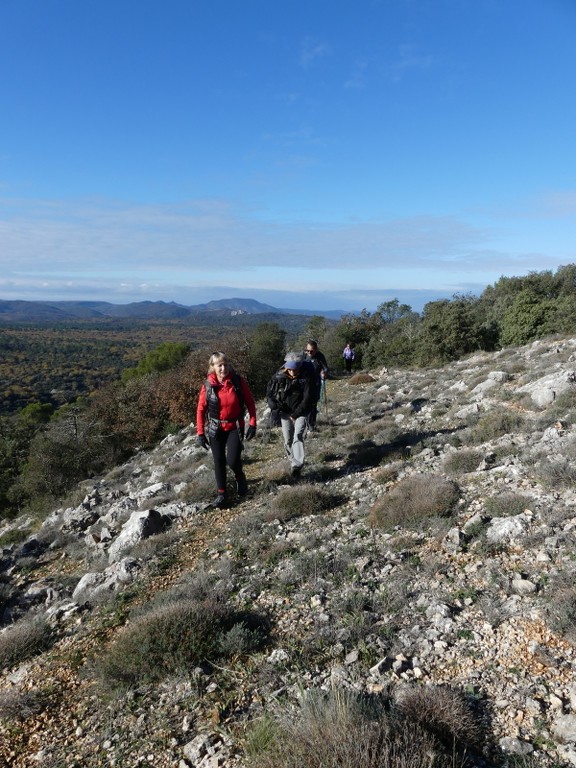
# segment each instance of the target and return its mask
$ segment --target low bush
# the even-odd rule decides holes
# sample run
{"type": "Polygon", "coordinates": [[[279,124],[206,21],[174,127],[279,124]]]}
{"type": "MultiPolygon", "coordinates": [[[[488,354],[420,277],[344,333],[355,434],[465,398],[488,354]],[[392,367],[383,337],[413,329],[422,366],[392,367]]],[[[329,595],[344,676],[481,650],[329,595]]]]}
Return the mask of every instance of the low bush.
{"type": "Polygon", "coordinates": [[[470,700],[461,692],[446,686],[423,686],[410,686],[403,690],[397,704],[399,710],[408,719],[421,725],[436,736],[448,751],[462,754],[480,749],[483,733],[481,722],[471,705],[470,700]]]}
{"type": "Polygon", "coordinates": [[[572,386],[558,395],[554,401],[546,410],[542,418],[542,426],[546,427],[556,419],[560,419],[566,421],[568,425],[576,423],[576,387],[572,386]]]}
{"type": "Polygon", "coordinates": [[[26,719],[37,714],[42,710],[46,703],[46,695],[40,691],[22,690],[12,688],[5,691],[0,692],[0,720],[5,720],[26,719]]]}
{"type": "Polygon", "coordinates": [[[352,375],[348,380],[348,384],[353,385],[368,384],[373,383],[377,380],[370,374],[361,372],[352,375]]]}
{"type": "Polygon", "coordinates": [[[548,596],[545,609],[551,626],[554,631],[566,637],[572,642],[576,641],[576,586],[574,586],[574,573],[562,573],[548,584],[545,591],[548,596]]]}
{"type": "Polygon", "coordinates": [[[443,469],[448,474],[456,476],[475,471],[479,466],[483,457],[483,453],[477,449],[460,449],[449,453],[443,461],[443,469]]]}
{"type": "Polygon", "coordinates": [[[12,597],[13,593],[13,588],[10,584],[0,580],[0,616],[1,618],[12,597]]]}
{"type": "Polygon", "coordinates": [[[40,618],[25,618],[4,630],[0,635],[0,669],[7,668],[26,660],[50,647],[52,640],[52,632],[48,623],[40,618]]]}
{"type": "Polygon", "coordinates": [[[284,571],[283,578],[285,583],[289,583],[302,585],[308,583],[313,584],[318,580],[330,580],[339,584],[351,565],[351,560],[347,552],[340,552],[333,556],[329,556],[319,548],[301,551],[290,559],[289,567],[284,571]]]}
{"type": "Polygon", "coordinates": [[[379,528],[389,529],[399,525],[411,527],[431,518],[448,517],[452,515],[461,494],[456,483],[438,476],[423,474],[416,474],[403,479],[387,493],[378,498],[371,508],[369,514],[369,519],[372,526],[379,528]]]}
{"type": "Polygon", "coordinates": [[[279,485],[287,484],[290,480],[290,471],[286,461],[278,461],[266,466],[264,470],[260,490],[265,493],[273,492],[277,490],[279,485]]]}
{"type": "Polygon", "coordinates": [[[371,467],[379,465],[386,453],[386,447],[376,444],[371,440],[364,440],[352,446],[348,455],[348,465],[355,467],[371,467]]]}
{"type": "Polygon", "coordinates": [[[471,430],[470,435],[471,441],[476,444],[480,444],[494,440],[506,434],[513,434],[522,431],[526,424],[526,420],[524,416],[517,411],[506,409],[496,409],[482,415],[471,430]]]}
{"type": "Polygon", "coordinates": [[[539,457],[535,457],[533,468],[533,476],[546,487],[551,488],[565,487],[570,488],[576,486],[576,462],[571,455],[559,455],[551,456],[544,454],[539,457]]]}
{"type": "Polygon", "coordinates": [[[268,520],[275,520],[286,521],[294,518],[312,515],[321,514],[331,509],[341,502],[336,496],[319,487],[304,484],[283,489],[275,496],[270,505],[270,512],[264,517],[268,520]]]}
{"type": "Polygon", "coordinates": [[[8,547],[13,544],[18,545],[23,543],[30,535],[30,530],[27,528],[13,528],[0,536],[0,547],[8,547]]]}
{"type": "Polygon", "coordinates": [[[194,473],[192,478],[180,494],[180,498],[184,501],[190,503],[198,503],[205,502],[215,494],[214,475],[207,467],[200,466],[194,473]]]}
{"type": "Polygon", "coordinates": [[[385,485],[391,482],[395,482],[398,478],[399,472],[402,466],[403,466],[401,462],[392,462],[394,463],[387,464],[378,469],[373,475],[373,479],[377,484],[385,485]]]}
{"type": "Polygon", "coordinates": [[[267,635],[268,627],[265,619],[255,614],[237,612],[214,600],[207,599],[197,602],[186,599],[173,599],[163,604],[155,604],[150,611],[134,619],[122,630],[117,639],[97,664],[97,671],[102,682],[112,688],[130,688],[142,683],[158,681],[170,675],[188,673],[196,666],[213,662],[220,658],[248,652],[262,645],[267,635]]]}
{"type": "Polygon", "coordinates": [[[253,768],[327,768],[421,768],[428,765],[437,768],[458,768],[466,765],[466,758],[453,753],[434,732],[434,721],[426,723],[411,719],[393,705],[388,696],[364,695],[340,689],[333,689],[327,694],[317,691],[310,691],[302,698],[299,709],[296,713],[281,712],[273,723],[267,720],[254,726],[254,736],[246,739],[246,747],[253,768]]]}
{"type": "Polygon", "coordinates": [[[491,517],[499,517],[514,516],[520,514],[531,507],[534,502],[534,498],[528,495],[511,492],[508,492],[489,497],[484,502],[484,510],[487,515],[491,517]]]}

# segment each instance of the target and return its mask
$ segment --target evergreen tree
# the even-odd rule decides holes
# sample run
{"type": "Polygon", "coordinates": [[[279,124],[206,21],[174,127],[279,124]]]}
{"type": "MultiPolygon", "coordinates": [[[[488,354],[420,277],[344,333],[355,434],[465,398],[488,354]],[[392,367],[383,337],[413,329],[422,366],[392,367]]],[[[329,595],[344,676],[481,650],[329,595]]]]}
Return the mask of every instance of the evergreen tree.
{"type": "Polygon", "coordinates": [[[480,345],[477,327],[474,321],[474,299],[470,297],[456,297],[451,301],[447,299],[428,303],[424,308],[420,337],[418,341],[418,353],[419,361],[423,364],[432,364],[443,363],[460,358],[464,355],[478,349],[480,345]]]}
{"type": "Polygon", "coordinates": [[[182,363],[189,353],[190,349],[189,344],[170,342],[166,342],[161,344],[150,352],[140,361],[136,367],[125,369],[122,374],[122,380],[127,381],[134,378],[138,378],[153,373],[166,371],[171,369],[182,363]]]}
{"type": "Polygon", "coordinates": [[[286,333],[276,322],[266,322],[258,325],[255,329],[249,341],[248,354],[248,368],[247,377],[252,392],[255,398],[260,398],[265,395],[266,387],[269,379],[282,364],[284,360],[286,333]]]}
{"type": "Polygon", "coordinates": [[[518,293],[502,319],[500,341],[503,346],[516,346],[525,344],[550,332],[551,322],[554,312],[554,304],[550,299],[543,300],[533,291],[527,288],[518,293]]]}

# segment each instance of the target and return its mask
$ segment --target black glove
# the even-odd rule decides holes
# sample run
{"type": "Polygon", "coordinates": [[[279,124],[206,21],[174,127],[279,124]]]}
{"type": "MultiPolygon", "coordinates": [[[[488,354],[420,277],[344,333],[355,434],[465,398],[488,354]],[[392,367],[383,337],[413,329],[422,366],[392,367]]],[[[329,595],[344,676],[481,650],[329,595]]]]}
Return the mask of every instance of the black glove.
{"type": "Polygon", "coordinates": [[[255,436],[256,432],[256,426],[254,426],[250,425],[247,430],[245,439],[248,441],[252,440],[255,436]]]}
{"type": "Polygon", "coordinates": [[[198,435],[197,439],[198,445],[202,448],[206,450],[209,450],[209,443],[205,435],[201,434],[202,435],[198,435]]]}

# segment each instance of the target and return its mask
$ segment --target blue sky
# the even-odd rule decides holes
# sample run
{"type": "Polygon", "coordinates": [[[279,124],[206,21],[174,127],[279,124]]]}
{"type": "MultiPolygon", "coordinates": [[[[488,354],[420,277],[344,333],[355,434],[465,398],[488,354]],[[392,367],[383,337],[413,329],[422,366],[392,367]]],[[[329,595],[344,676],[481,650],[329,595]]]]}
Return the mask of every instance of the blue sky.
{"type": "Polygon", "coordinates": [[[159,300],[189,304],[242,295],[280,307],[357,310],[397,298],[419,311],[426,301],[468,292],[478,294],[502,275],[522,275],[576,262],[576,101],[573,94],[576,71],[576,2],[570,0],[181,0],[0,0],[0,299],[140,301],[159,300]]]}

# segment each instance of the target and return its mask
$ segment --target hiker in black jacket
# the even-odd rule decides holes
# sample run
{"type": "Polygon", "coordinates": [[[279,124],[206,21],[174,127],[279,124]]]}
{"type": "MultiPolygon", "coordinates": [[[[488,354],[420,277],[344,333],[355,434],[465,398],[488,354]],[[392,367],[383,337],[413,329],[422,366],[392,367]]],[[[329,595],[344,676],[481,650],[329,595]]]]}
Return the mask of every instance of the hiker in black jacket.
{"type": "Polygon", "coordinates": [[[302,353],[290,352],[286,355],[283,367],[269,380],[267,387],[267,401],[273,415],[279,418],[282,429],[286,456],[290,459],[292,475],[296,478],[300,475],[305,456],[304,447],[304,441],[308,423],[308,418],[315,401],[315,390],[314,375],[310,366],[305,363],[302,353]]]}
{"type": "Polygon", "coordinates": [[[308,420],[310,428],[314,431],[316,428],[316,424],[318,409],[318,403],[320,399],[322,391],[322,387],[328,374],[328,364],[325,356],[319,349],[316,340],[309,340],[306,345],[305,354],[305,361],[313,367],[314,371],[314,382],[315,386],[314,403],[308,420]]]}

